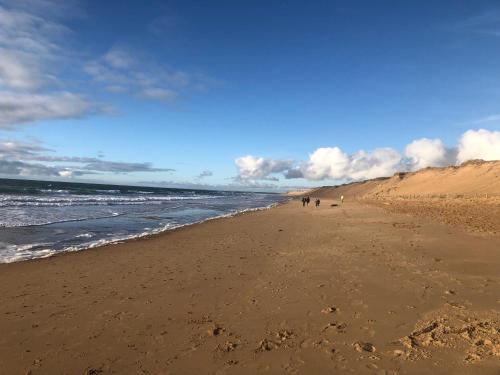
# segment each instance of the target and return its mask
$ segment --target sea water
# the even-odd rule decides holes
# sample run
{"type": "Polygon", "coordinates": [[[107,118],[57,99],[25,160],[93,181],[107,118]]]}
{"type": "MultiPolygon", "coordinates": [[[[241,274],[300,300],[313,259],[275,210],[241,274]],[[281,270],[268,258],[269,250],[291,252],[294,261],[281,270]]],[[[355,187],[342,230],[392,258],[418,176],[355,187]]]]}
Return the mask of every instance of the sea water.
{"type": "Polygon", "coordinates": [[[60,252],[80,250],[152,234],[218,217],[227,216],[251,210],[268,208],[284,200],[279,194],[243,192],[178,189],[57,182],[0,179],[0,263],[5,263],[49,256],[60,252]]]}

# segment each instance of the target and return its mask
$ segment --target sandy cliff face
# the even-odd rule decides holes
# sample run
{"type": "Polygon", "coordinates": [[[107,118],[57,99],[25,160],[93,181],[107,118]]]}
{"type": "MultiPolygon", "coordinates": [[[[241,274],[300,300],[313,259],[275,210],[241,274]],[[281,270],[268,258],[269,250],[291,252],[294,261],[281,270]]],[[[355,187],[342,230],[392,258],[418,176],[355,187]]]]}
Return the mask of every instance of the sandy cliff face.
{"type": "Polygon", "coordinates": [[[324,198],[331,198],[336,199],[343,195],[347,198],[352,197],[360,198],[393,197],[411,198],[416,197],[430,197],[440,195],[446,195],[450,198],[459,196],[474,197],[489,195],[493,196],[500,195],[500,161],[470,161],[458,166],[453,166],[441,168],[427,168],[414,172],[398,173],[389,178],[381,178],[332,187],[322,187],[312,191],[308,194],[324,198]]]}
{"type": "Polygon", "coordinates": [[[469,196],[475,196],[489,194],[496,194],[500,195],[500,161],[482,162],[484,161],[472,161],[463,164],[457,167],[453,166],[442,168],[428,168],[411,173],[401,174],[397,174],[381,183],[372,191],[368,194],[377,195],[402,196],[428,196],[446,194],[450,196],[460,195],[469,196]]]}
{"type": "Polygon", "coordinates": [[[323,187],[310,192],[310,196],[328,199],[339,199],[342,194],[348,200],[353,199],[362,200],[380,205],[390,211],[427,217],[449,224],[459,226],[471,231],[487,233],[500,233],[500,161],[470,161],[458,166],[453,166],[441,168],[427,168],[414,172],[398,173],[389,178],[382,178],[332,187],[323,187]]]}

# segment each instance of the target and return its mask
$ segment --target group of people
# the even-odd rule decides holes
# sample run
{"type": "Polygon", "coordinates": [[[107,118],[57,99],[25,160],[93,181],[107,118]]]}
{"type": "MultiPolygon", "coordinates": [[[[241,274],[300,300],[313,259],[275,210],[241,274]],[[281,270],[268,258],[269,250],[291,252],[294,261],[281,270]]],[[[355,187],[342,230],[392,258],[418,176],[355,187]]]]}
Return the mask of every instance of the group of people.
{"type": "MultiPolygon", "coordinates": [[[[302,201],[303,207],[308,206],[311,200],[309,196],[305,197],[302,197],[302,201]]],[[[321,202],[319,198],[318,197],[315,201],[315,206],[318,207],[319,207],[321,202]]],[[[342,195],[341,194],[340,199],[340,200],[343,205],[344,201],[344,196],[342,195]]]]}
{"type": "MultiPolygon", "coordinates": [[[[309,196],[307,197],[303,197],[302,200],[303,207],[308,206],[310,202],[310,198],[309,196]]],[[[318,207],[320,206],[320,202],[321,203],[319,198],[318,197],[315,201],[315,206],[318,207]]]]}

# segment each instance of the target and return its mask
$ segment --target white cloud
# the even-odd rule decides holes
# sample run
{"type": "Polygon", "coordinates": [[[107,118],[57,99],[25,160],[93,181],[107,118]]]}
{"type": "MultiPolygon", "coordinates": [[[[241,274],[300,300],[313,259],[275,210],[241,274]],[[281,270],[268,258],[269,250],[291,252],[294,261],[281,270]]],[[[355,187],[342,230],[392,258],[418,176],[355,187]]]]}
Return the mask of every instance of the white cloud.
{"type": "Polygon", "coordinates": [[[105,61],[112,67],[118,69],[126,69],[132,67],[135,63],[135,61],[131,55],[127,52],[117,47],[112,47],[103,57],[104,61],[105,61]]]}
{"type": "Polygon", "coordinates": [[[38,70],[35,63],[31,60],[30,56],[0,48],[0,87],[8,89],[21,90],[31,90],[39,88],[45,80],[42,75],[38,70]]]}
{"type": "Polygon", "coordinates": [[[308,179],[313,180],[320,180],[328,178],[339,179],[345,175],[349,164],[349,157],[339,147],[326,147],[324,148],[320,148],[316,150],[309,156],[309,160],[307,164],[303,169],[303,176],[308,179]]]}
{"type": "Polygon", "coordinates": [[[402,169],[402,158],[399,152],[391,148],[379,148],[370,153],[362,150],[357,152],[350,157],[350,167],[345,177],[347,179],[357,180],[370,179],[383,176],[389,176],[402,169]]]}
{"type": "Polygon", "coordinates": [[[415,140],[406,146],[405,151],[405,155],[409,160],[412,170],[416,170],[432,166],[437,167],[452,164],[454,163],[450,158],[450,150],[448,150],[440,139],[434,139],[420,138],[422,139],[415,140]]]}
{"type": "Polygon", "coordinates": [[[500,122],[500,114],[494,114],[476,120],[469,123],[470,125],[474,125],[478,126],[489,123],[494,122],[500,122]]]}
{"type": "Polygon", "coordinates": [[[310,180],[317,180],[330,179],[339,180],[343,179],[352,180],[368,179],[377,177],[390,175],[396,172],[400,166],[402,158],[398,152],[389,148],[383,148],[377,149],[372,152],[368,152],[361,150],[351,155],[347,154],[337,147],[331,148],[319,148],[311,154],[307,163],[301,168],[303,177],[310,180]]]}
{"type": "Polygon", "coordinates": [[[14,4],[8,8],[0,6],[0,42],[3,47],[18,52],[23,52],[42,59],[53,58],[53,52],[63,52],[63,50],[59,45],[70,31],[65,26],[57,21],[51,20],[49,16],[45,14],[38,15],[28,8],[22,9],[14,4]]]}
{"type": "Polygon", "coordinates": [[[20,10],[28,11],[33,14],[37,14],[42,16],[46,16],[48,15],[55,18],[70,17],[82,17],[85,13],[81,6],[79,0],[2,0],[3,4],[15,7],[20,10]]]}
{"type": "Polygon", "coordinates": [[[80,117],[90,112],[92,108],[88,102],[78,95],[67,92],[61,92],[46,94],[39,94],[21,93],[5,91],[0,91],[0,128],[10,128],[15,124],[19,124],[50,119],[56,119],[80,117]]]}
{"type": "Polygon", "coordinates": [[[70,30],[60,23],[49,19],[47,15],[38,15],[27,9],[20,9],[14,5],[10,8],[0,7],[0,84],[5,89],[12,89],[33,90],[54,82],[59,60],[66,55],[65,37],[70,34],[70,30]]]}
{"type": "Polygon", "coordinates": [[[469,130],[462,135],[459,142],[458,149],[457,162],[460,163],[473,159],[494,160],[500,160],[500,131],[490,131],[483,129],[478,130],[469,130]]]}
{"type": "Polygon", "coordinates": [[[88,114],[95,110],[92,105],[80,95],[60,89],[64,84],[57,74],[68,55],[66,37],[72,32],[57,20],[66,4],[44,0],[21,0],[17,1],[3,1],[4,6],[0,6],[0,128],[11,128],[16,125],[44,120],[78,117],[88,114]]]}
{"type": "Polygon", "coordinates": [[[73,177],[74,173],[73,171],[69,170],[61,170],[58,172],[59,176],[69,178],[73,177]]]}
{"type": "Polygon", "coordinates": [[[268,179],[276,180],[271,175],[277,173],[284,172],[292,167],[293,162],[288,160],[276,160],[259,157],[255,157],[250,155],[249,155],[235,159],[235,163],[239,171],[239,179],[244,180],[257,180],[268,179]]]}
{"type": "MultiPolygon", "coordinates": [[[[71,38],[74,34],[64,23],[68,18],[81,16],[83,12],[78,0],[0,0],[0,128],[12,128],[17,125],[46,120],[85,116],[94,113],[107,113],[106,108],[101,105],[97,106],[79,93],[80,89],[74,86],[82,83],[73,79],[71,89],[66,76],[81,68],[82,55],[71,44],[71,38]],[[78,61],[74,58],[79,55],[78,61]]],[[[157,62],[152,58],[124,45],[116,45],[97,57],[84,64],[83,69],[101,89],[117,94],[127,94],[143,99],[171,102],[186,92],[203,90],[208,86],[214,84],[214,80],[195,72],[187,72],[166,66],[157,62]]]]}
{"type": "Polygon", "coordinates": [[[143,56],[141,52],[125,46],[114,46],[100,57],[85,64],[84,70],[97,83],[102,84],[105,90],[115,93],[127,93],[145,99],[164,101],[172,101],[184,92],[192,90],[202,90],[215,82],[202,74],[190,73],[173,69],[157,62],[151,56],[143,56]]]}
{"type": "Polygon", "coordinates": [[[254,180],[277,180],[276,174],[283,173],[286,179],[301,178],[318,181],[327,179],[338,180],[359,180],[391,175],[402,168],[402,156],[395,150],[388,148],[380,148],[370,152],[361,150],[351,155],[347,154],[337,147],[324,147],[316,150],[310,155],[308,161],[299,165],[289,160],[275,160],[261,157],[247,156],[236,159],[235,163],[238,169],[238,179],[245,181],[254,180]]]}
{"type": "Polygon", "coordinates": [[[170,101],[176,98],[177,97],[177,93],[173,91],[168,89],[164,89],[160,88],[151,87],[149,88],[145,88],[142,92],[142,96],[148,99],[152,99],[170,101]]]}
{"type": "Polygon", "coordinates": [[[457,147],[449,148],[439,139],[432,139],[422,138],[413,141],[406,146],[403,154],[392,148],[378,148],[370,152],[361,150],[349,155],[338,147],[325,147],[319,148],[309,155],[309,159],[304,162],[285,161],[253,156],[247,156],[236,159],[235,163],[239,173],[237,179],[241,181],[278,180],[277,176],[281,174],[287,179],[303,178],[312,181],[330,180],[345,181],[356,181],[390,176],[399,171],[412,171],[432,166],[437,167],[459,164],[472,159],[495,160],[500,159],[500,132],[484,130],[469,130],[463,134],[457,147]]]}

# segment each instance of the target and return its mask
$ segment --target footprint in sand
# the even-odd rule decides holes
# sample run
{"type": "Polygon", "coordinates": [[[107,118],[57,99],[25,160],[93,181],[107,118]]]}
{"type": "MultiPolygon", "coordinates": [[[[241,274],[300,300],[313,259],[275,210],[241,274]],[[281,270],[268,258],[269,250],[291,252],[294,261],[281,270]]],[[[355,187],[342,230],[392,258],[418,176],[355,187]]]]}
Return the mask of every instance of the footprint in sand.
{"type": "Polygon", "coordinates": [[[267,339],[264,339],[260,341],[258,346],[256,350],[254,351],[257,353],[259,352],[270,351],[277,347],[276,343],[273,342],[267,339]]]}
{"type": "Polygon", "coordinates": [[[231,352],[235,350],[237,348],[238,344],[238,343],[233,342],[229,341],[226,341],[223,345],[219,345],[218,348],[219,351],[226,352],[231,352]]]}
{"type": "Polygon", "coordinates": [[[98,375],[104,372],[103,371],[103,370],[95,368],[87,368],[84,373],[86,375],[98,375]]]}
{"type": "Polygon", "coordinates": [[[208,330],[208,334],[212,336],[218,336],[224,332],[226,330],[222,327],[217,325],[216,326],[208,330]]]}
{"type": "Polygon", "coordinates": [[[346,332],[347,324],[345,323],[332,322],[328,324],[323,328],[322,332],[329,331],[330,331],[333,329],[335,329],[334,333],[335,332],[340,333],[344,333],[346,332]]]}
{"type": "Polygon", "coordinates": [[[276,340],[270,340],[266,338],[260,341],[256,350],[254,351],[257,353],[266,351],[270,351],[281,346],[288,347],[286,342],[294,337],[294,334],[291,330],[283,329],[275,333],[276,340]]]}

